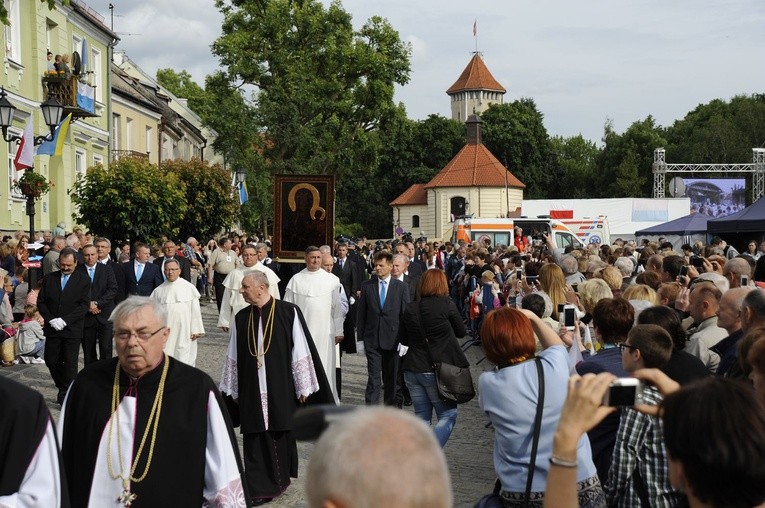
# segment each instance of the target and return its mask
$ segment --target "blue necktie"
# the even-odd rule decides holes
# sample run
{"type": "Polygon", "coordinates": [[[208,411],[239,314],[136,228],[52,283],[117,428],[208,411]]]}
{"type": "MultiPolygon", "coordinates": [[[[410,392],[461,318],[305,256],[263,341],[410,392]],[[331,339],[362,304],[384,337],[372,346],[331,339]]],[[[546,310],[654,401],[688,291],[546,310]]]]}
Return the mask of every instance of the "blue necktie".
{"type": "Polygon", "coordinates": [[[136,281],[140,281],[141,276],[142,278],[142,272],[143,274],[144,267],[142,263],[137,263],[136,266],[136,281]]]}
{"type": "Polygon", "coordinates": [[[386,296],[386,282],[381,280],[380,283],[381,287],[380,292],[380,308],[383,309],[384,307],[386,296]]]}
{"type": "Polygon", "coordinates": [[[89,273],[90,277],[92,283],[94,279],[94,275],[95,267],[91,267],[87,270],[89,270],[89,273]]]}
{"type": "Polygon", "coordinates": [[[69,277],[69,275],[63,275],[61,281],[61,289],[63,290],[65,287],[68,281],[69,277]]]}

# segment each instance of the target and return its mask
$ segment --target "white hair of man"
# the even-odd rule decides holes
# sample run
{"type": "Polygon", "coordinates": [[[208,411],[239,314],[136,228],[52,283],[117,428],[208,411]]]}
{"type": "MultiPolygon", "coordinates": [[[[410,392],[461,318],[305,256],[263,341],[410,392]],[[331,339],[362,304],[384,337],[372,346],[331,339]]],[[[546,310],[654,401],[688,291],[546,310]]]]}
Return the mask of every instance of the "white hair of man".
{"type": "Polygon", "coordinates": [[[730,289],[730,284],[728,279],[724,276],[718,273],[712,272],[701,273],[697,278],[696,281],[708,281],[713,283],[718,289],[723,294],[730,289]]]}
{"type": "Polygon", "coordinates": [[[259,270],[255,270],[248,273],[243,278],[249,278],[257,285],[263,284],[267,289],[269,286],[269,281],[267,275],[263,272],[259,270]]]}
{"type": "Polygon", "coordinates": [[[332,248],[328,245],[323,245],[319,247],[319,251],[323,254],[332,254],[332,248]]]}
{"type": "Polygon", "coordinates": [[[410,261],[408,257],[408,256],[401,254],[394,254],[393,259],[393,261],[397,261],[395,260],[401,261],[405,263],[405,266],[409,265],[410,261]]]}
{"type": "Polygon", "coordinates": [[[424,507],[445,508],[452,506],[451,483],[445,457],[432,430],[412,414],[386,407],[372,407],[359,409],[333,422],[318,441],[311,455],[307,470],[306,489],[310,508],[337,507],[373,508],[387,506],[402,508],[424,507]]]}
{"type": "Polygon", "coordinates": [[[724,273],[733,273],[740,277],[740,276],[744,275],[751,278],[751,266],[749,262],[745,259],[740,257],[736,257],[726,261],[724,267],[724,273]]]}
{"type": "Polygon", "coordinates": [[[147,297],[134,295],[129,297],[117,305],[109,317],[109,321],[116,324],[144,307],[150,307],[154,315],[163,326],[167,326],[168,320],[168,313],[166,307],[157,300],[147,297]]]}
{"type": "Polygon", "coordinates": [[[193,237],[189,237],[186,242],[187,245],[195,245],[199,242],[193,237]]]}
{"type": "Polygon", "coordinates": [[[561,258],[560,265],[565,275],[572,275],[578,272],[578,260],[574,256],[570,255],[565,255],[561,258]]]}
{"type": "Polygon", "coordinates": [[[69,247],[75,247],[76,244],[80,241],[78,236],[73,233],[66,237],[66,245],[69,247]]]}
{"type": "Polygon", "coordinates": [[[623,277],[628,277],[632,275],[634,268],[633,259],[630,257],[625,257],[623,256],[616,259],[614,265],[621,273],[623,277]]]}

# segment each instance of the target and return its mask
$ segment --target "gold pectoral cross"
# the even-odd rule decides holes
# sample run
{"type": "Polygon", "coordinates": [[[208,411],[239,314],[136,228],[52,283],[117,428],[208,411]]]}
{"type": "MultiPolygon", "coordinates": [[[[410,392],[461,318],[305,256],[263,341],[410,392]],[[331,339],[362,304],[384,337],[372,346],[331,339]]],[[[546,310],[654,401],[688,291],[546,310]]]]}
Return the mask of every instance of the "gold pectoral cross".
{"type": "Polygon", "coordinates": [[[135,499],[136,499],[137,495],[132,493],[126,488],[125,488],[117,499],[117,502],[122,504],[123,507],[130,507],[135,499]]]}

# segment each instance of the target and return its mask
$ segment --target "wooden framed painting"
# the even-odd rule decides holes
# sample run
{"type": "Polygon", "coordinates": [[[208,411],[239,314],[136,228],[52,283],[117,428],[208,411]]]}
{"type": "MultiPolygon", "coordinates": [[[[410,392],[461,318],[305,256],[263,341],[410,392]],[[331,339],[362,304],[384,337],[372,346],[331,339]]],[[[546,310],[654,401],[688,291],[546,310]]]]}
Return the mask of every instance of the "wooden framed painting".
{"type": "Polygon", "coordinates": [[[283,260],[303,260],[306,247],[311,246],[332,245],[334,232],[335,175],[274,175],[274,226],[273,257],[283,260]]]}

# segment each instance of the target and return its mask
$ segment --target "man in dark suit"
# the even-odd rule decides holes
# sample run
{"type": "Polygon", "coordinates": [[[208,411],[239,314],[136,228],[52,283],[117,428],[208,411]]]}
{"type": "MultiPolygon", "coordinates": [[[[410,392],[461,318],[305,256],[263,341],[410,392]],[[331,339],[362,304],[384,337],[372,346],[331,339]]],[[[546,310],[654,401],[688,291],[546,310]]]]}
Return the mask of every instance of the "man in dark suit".
{"type": "Polygon", "coordinates": [[[342,243],[337,246],[337,262],[333,265],[332,273],[338,277],[344,290],[345,295],[349,303],[349,310],[345,317],[343,329],[344,331],[344,338],[341,344],[341,350],[345,352],[352,353],[356,353],[355,322],[355,317],[357,309],[355,303],[359,296],[361,283],[359,277],[359,272],[355,263],[348,256],[348,248],[347,244],[342,243]]]}
{"type": "Polygon", "coordinates": [[[162,248],[164,256],[154,259],[153,263],[159,267],[163,276],[163,283],[164,281],[164,264],[166,260],[174,259],[178,261],[181,269],[180,277],[191,283],[191,264],[189,260],[181,256],[177,256],[177,246],[173,241],[169,240],[164,243],[163,248],[162,248]]]}
{"type": "Polygon", "coordinates": [[[122,264],[125,278],[125,286],[124,299],[131,295],[150,296],[154,289],[163,283],[164,279],[159,267],[154,264],[149,262],[150,250],[146,244],[137,241],[134,247],[135,257],[131,262],[122,264]]]}
{"type": "Polygon", "coordinates": [[[62,404],[67,390],[77,373],[79,350],[83,335],[85,316],[89,307],[91,283],[89,277],[81,271],[75,270],[77,265],[77,253],[74,249],[66,248],[61,251],[58,261],[60,269],[43,277],[43,284],[38,296],[38,309],[45,321],[44,332],[46,338],[45,351],[45,363],[58,390],[57,403],[62,404]]]}
{"type": "Polygon", "coordinates": [[[397,371],[399,363],[398,348],[398,327],[405,308],[410,301],[408,286],[401,281],[391,277],[393,255],[387,251],[380,251],[375,255],[374,264],[377,278],[364,282],[361,287],[361,295],[358,303],[357,322],[357,329],[365,349],[368,365],[368,380],[365,395],[366,405],[378,404],[380,398],[381,384],[381,375],[385,405],[395,405],[397,396],[397,371]]]}
{"type": "Polygon", "coordinates": [[[407,242],[406,245],[407,246],[410,264],[409,265],[409,274],[418,279],[427,269],[427,265],[422,261],[418,257],[416,253],[417,251],[413,242],[407,242]]]}
{"type": "Polygon", "coordinates": [[[77,270],[86,274],[91,282],[91,287],[89,307],[85,320],[82,344],[85,366],[98,360],[112,357],[112,325],[109,318],[114,307],[118,288],[114,272],[110,267],[98,262],[97,248],[93,245],[86,245],[82,250],[84,262],[78,266],[77,270]]]}
{"type": "Polygon", "coordinates": [[[407,276],[414,280],[416,284],[423,272],[419,264],[410,261],[409,250],[407,244],[404,242],[400,242],[395,246],[396,254],[404,256],[406,258],[407,266],[407,276]]]}
{"type": "Polygon", "coordinates": [[[97,251],[98,263],[110,268],[114,274],[118,289],[114,300],[115,306],[125,298],[125,275],[121,264],[114,261],[111,256],[111,243],[109,239],[104,237],[96,237],[93,243],[97,251]]]}

